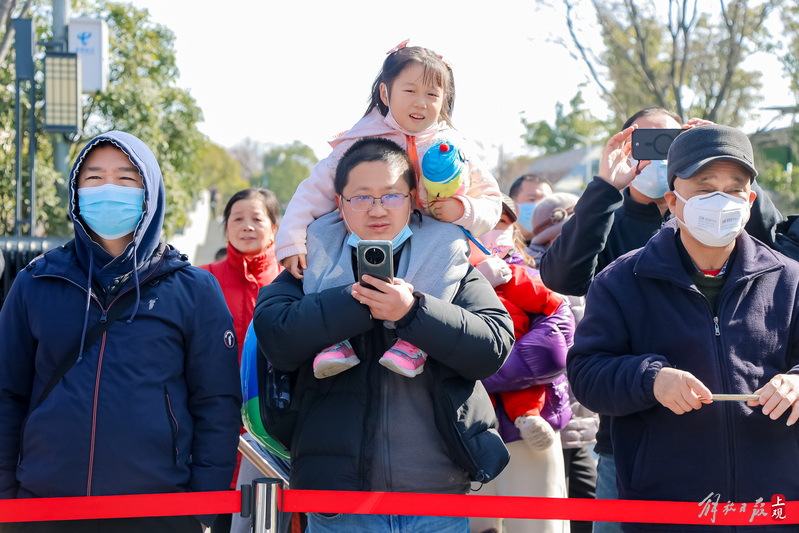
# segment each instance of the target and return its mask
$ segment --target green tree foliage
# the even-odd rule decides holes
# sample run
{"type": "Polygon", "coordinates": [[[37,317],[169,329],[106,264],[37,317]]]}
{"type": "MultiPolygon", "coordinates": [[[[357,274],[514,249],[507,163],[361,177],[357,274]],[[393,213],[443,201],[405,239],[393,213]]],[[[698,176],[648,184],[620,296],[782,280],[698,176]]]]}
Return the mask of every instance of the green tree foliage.
{"type": "Polygon", "coordinates": [[[202,120],[202,112],[187,90],[175,86],[179,73],[175,62],[174,34],[165,26],[152,22],[148,11],[126,3],[98,0],[77,11],[80,15],[104,18],[109,28],[110,72],[109,87],[105,93],[95,95],[88,101],[84,111],[86,127],[82,138],[76,140],[72,154],[77,153],[85,141],[100,133],[111,130],[125,131],[138,137],[151,148],[161,168],[167,193],[167,205],[164,227],[165,234],[170,235],[185,224],[190,205],[201,188],[200,177],[201,156],[208,141],[197,129],[196,124],[202,120]]]}
{"type": "MultiPolygon", "coordinates": [[[[107,92],[84,97],[84,133],[74,138],[71,153],[73,161],[87,140],[100,133],[116,129],[130,133],[138,137],[152,149],[161,167],[167,193],[167,207],[163,231],[170,236],[186,222],[186,216],[197,192],[202,188],[202,159],[208,142],[195,125],[202,120],[202,112],[189,92],[175,86],[179,74],[175,62],[174,35],[168,28],[152,21],[147,9],[137,9],[131,4],[106,0],[78,0],[73,3],[73,13],[77,16],[101,18],[107,22],[109,30],[110,78],[107,92]]],[[[60,178],[53,169],[48,136],[41,131],[37,136],[42,162],[37,168],[37,193],[39,200],[38,223],[45,233],[56,234],[70,230],[65,222],[65,208],[55,202],[55,184],[60,178]]],[[[13,141],[13,50],[0,73],[0,84],[11,89],[0,96],[0,144],[13,141]]],[[[9,233],[7,210],[13,204],[14,190],[13,165],[13,150],[0,155],[0,204],[3,214],[0,218],[0,232],[9,233]]],[[[31,11],[37,21],[39,40],[50,39],[49,1],[35,0],[31,11]]],[[[40,103],[36,115],[42,112],[40,103]]]]}
{"type": "MultiPolygon", "coordinates": [[[[0,139],[0,235],[12,234],[14,229],[16,202],[15,158],[16,154],[14,117],[15,97],[15,57],[13,45],[13,26],[9,25],[12,18],[28,16],[34,18],[37,34],[42,38],[46,38],[48,27],[38,10],[29,13],[32,3],[26,1],[20,6],[15,1],[5,2],[0,1],[0,16],[5,8],[5,18],[0,17],[0,31],[3,35],[0,48],[6,47],[6,53],[0,57],[0,139]]],[[[52,149],[47,135],[42,134],[43,120],[42,106],[43,90],[39,79],[36,89],[37,104],[34,113],[39,134],[36,137],[36,213],[38,234],[50,227],[66,227],[66,209],[58,204],[54,184],[62,179],[52,167],[52,149]]],[[[23,122],[22,155],[24,166],[22,173],[23,197],[23,218],[28,218],[30,177],[27,166],[29,141],[28,130],[30,103],[28,97],[28,82],[22,82],[21,117],[23,122]]],[[[41,60],[36,60],[37,71],[43,70],[41,60]]],[[[28,234],[29,228],[23,227],[23,234],[28,234]]]]}
{"type": "Polygon", "coordinates": [[[200,168],[201,186],[207,188],[213,185],[217,188],[223,199],[241,190],[249,187],[249,183],[241,177],[241,168],[239,162],[232,158],[225,149],[213,143],[209,142],[203,151],[201,158],[200,168]]]}
{"type": "Polygon", "coordinates": [[[791,80],[791,89],[797,104],[799,104],[799,4],[792,2],[781,6],[781,17],[785,30],[786,38],[783,43],[785,47],[776,46],[777,49],[786,74],[791,80]]]}
{"type": "Polygon", "coordinates": [[[522,137],[528,145],[543,149],[545,155],[549,155],[563,152],[585,145],[586,138],[592,141],[599,141],[608,134],[605,123],[592,115],[590,111],[581,107],[584,103],[580,90],[569,103],[570,111],[565,115],[563,103],[556,103],[556,116],[554,125],[549,124],[545,121],[529,122],[522,116],[522,122],[527,131],[522,137]]]}
{"type": "MultiPolygon", "coordinates": [[[[618,127],[632,114],[643,108],[655,105],[675,111],[685,119],[695,116],[734,126],[741,126],[759,98],[760,72],[743,70],[742,63],[750,53],[761,48],[769,38],[763,25],[777,3],[772,0],[721,0],[720,4],[712,4],[698,0],[669,0],[655,3],[632,0],[593,0],[592,3],[605,49],[595,54],[587,45],[589,28],[582,28],[574,12],[580,0],[561,0],[566,10],[569,41],[558,39],[584,64],[614,113],[618,127]],[[708,11],[715,5],[721,6],[719,12],[708,11]]],[[[548,5],[547,0],[537,0],[548,5]]]]}
{"type": "Polygon", "coordinates": [[[781,212],[787,214],[799,212],[799,165],[793,166],[789,172],[785,166],[773,161],[767,161],[759,164],[760,170],[757,179],[758,183],[765,189],[774,193],[772,199],[777,207],[781,212]]]}
{"type": "Polygon", "coordinates": [[[273,191],[282,204],[287,204],[291,198],[300,182],[308,177],[312,168],[318,161],[312,149],[297,140],[290,145],[272,148],[264,156],[263,176],[250,179],[251,185],[266,187],[273,191]]]}

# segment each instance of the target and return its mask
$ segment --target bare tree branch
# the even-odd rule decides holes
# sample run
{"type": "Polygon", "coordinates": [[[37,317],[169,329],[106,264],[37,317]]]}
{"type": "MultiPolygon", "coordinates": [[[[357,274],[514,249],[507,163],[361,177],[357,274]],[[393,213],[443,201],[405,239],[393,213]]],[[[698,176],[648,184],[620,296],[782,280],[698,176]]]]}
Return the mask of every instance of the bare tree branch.
{"type": "MultiPolygon", "coordinates": [[[[728,46],[724,80],[717,94],[713,96],[714,104],[708,115],[708,119],[715,122],[718,117],[719,110],[729,95],[732,80],[736,67],[740,61],[746,32],[746,25],[748,12],[747,5],[747,0],[736,0],[727,8],[724,4],[724,0],[720,0],[724,22],[728,30],[728,36],[727,40],[728,46]]],[[[770,1],[763,4],[759,14],[755,19],[754,28],[761,28],[774,4],[770,1]]]]}
{"type": "Polygon", "coordinates": [[[585,48],[578,38],[575,31],[572,18],[572,12],[573,6],[569,0],[562,0],[567,10],[566,19],[569,32],[573,43],[577,48],[584,62],[588,68],[594,81],[600,88],[605,96],[609,98],[611,105],[618,116],[624,116],[625,112],[624,108],[615,96],[605,86],[600,79],[592,63],[587,56],[585,48]]]}
{"type": "Polygon", "coordinates": [[[658,105],[665,108],[667,104],[664,93],[659,81],[653,71],[650,64],[647,56],[648,42],[648,34],[643,31],[640,25],[640,20],[637,9],[633,0],[627,0],[628,11],[630,16],[630,20],[636,36],[636,49],[638,54],[640,65],[645,75],[645,80],[651,91],[658,101],[658,105]]]}

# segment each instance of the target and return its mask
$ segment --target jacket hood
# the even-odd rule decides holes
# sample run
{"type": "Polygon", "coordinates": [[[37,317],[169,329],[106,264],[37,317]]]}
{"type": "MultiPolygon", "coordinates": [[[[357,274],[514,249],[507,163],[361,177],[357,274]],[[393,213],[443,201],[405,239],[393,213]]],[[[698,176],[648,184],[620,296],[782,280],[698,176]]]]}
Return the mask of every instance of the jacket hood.
{"type": "Polygon", "coordinates": [[[165,189],[160,168],[152,151],[140,140],[134,136],[123,132],[113,131],[97,136],[85,145],[71,171],[69,185],[70,219],[72,220],[75,234],[75,251],[82,268],[87,271],[91,257],[95,271],[94,277],[105,284],[109,279],[134,270],[134,252],[136,256],[135,264],[140,268],[145,261],[150,258],[158,246],[165,212],[165,189]],[[80,215],[77,199],[77,178],[81,165],[88,154],[100,141],[109,141],[123,151],[138,169],[143,178],[146,208],[141,219],[135,229],[133,242],[117,257],[113,257],[91,238],[80,215]]]}

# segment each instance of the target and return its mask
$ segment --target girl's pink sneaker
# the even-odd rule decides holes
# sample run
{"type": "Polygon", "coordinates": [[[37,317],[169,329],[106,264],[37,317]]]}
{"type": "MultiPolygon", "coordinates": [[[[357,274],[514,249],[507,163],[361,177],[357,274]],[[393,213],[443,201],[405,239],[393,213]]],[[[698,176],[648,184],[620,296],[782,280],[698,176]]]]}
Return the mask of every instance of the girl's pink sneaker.
{"type": "Polygon", "coordinates": [[[318,379],[334,376],[357,365],[360,361],[353,349],[349,341],[345,340],[322,351],[314,359],[313,366],[314,376],[318,379]]]}
{"type": "Polygon", "coordinates": [[[409,343],[400,339],[380,358],[379,363],[390,370],[410,378],[422,373],[427,356],[425,352],[409,343]]]}

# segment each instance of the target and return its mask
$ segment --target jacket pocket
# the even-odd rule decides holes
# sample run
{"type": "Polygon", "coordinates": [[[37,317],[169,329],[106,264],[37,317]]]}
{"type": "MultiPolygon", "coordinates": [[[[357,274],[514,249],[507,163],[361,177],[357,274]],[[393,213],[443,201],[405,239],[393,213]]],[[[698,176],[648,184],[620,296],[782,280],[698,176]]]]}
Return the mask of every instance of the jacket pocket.
{"type": "Polygon", "coordinates": [[[479,398],[472,396],[477,394],[477,388],[482,389],[482,385],[460,378],[442,379],[440,369],[435,365],[430,365],[434,369],[437,391],[434,397],[434,405],[436,424],[454,461],[467,472],[471,481],[485,483],[497,477],[510,460],[509,454],[500,437],[490,422],[494,417],[494,412],[485,392],[485,405],[479,405],[479,398]]]}
{"type": "Polygon", "coordinates": [[[173,458],[176,465],[179,465],[179,457],[180,455],[178,445],[179,425],[172,408],[167,386],[164,384],[164,394],[166,414],[170,427],[170,433],[172,437],[172,448],[173,458]]]}

